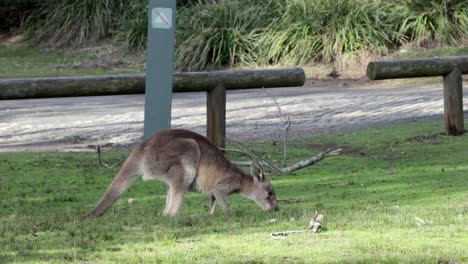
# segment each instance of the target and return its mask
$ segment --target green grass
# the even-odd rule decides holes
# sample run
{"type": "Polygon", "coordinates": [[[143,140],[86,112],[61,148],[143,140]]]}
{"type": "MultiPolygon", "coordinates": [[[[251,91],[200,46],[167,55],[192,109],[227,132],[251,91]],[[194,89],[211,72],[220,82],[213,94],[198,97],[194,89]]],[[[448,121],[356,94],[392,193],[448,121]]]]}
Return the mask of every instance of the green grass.
{"type": "MultiPolygon", "coordinates": [[[[0,78],[35,77],[60,76],[100,75],[126,73],[140,73],[144,71],[142,64],[134,64],[131,57],[117,60],[124,61],[130,61],[129,65],[123,68],[89,67],[82,67],[74,68],[69,66],[82,64],[88,62],[99,61],[103,59],[95,55],[88,54],[74,55],[66,55],[58,52],[46,51],[20,46],[9,46],[0,44],[0,78]]],[[[115,58],[109,58],[109,61],[115,61],[115,58]]]]}
{"type": "MultiPolygon", "coordinates": [[[[234,212],[226,217],[219,209],[213,217],[207,215],[209,197],[192,193],[187,195],[180,215],[171,219],[161,216],[165,200],[165,186],[160,182],[144,183],[139,179],[107,214],[96,220],[84,222],[79,219],[95,205],[117,171],[98,167],[94,153],[0,153],[0,262],[11,263],[63,262],[132,263],[150,262],[179,263],[195,262],[208,263],[321,263],[325,262],[366,263],[442,263],[468,261],[467,245],[468,177],[468,136],[450,137],[438,134],[442,130],[440,122],[413,123],[349,133],[322,135],[305,140],[291,141],[289,162],[309,156],[328,146],[343,147],[344,154],[326,159],[314,166],[271,180],[280,199],[298,201],[294,203],[280,202],[281,211],[277,213],[265,213],[251,201],[243,200],[237,195],[228,197],[234,212]],[[305,229],[315,209],[324,214],[326,231],[318,234],[294,235],[282,240],[271,239],[269,232],[305,229]],[[126,203],[130,196],[136,200],[130,204],[126,203]]],[[[258,151],[276,160],[281,152],[269,143],[250,143],[258,151]]],[[[110,163],[126,156],[126,152],[109,152],[103,157],[110,163]]]]}

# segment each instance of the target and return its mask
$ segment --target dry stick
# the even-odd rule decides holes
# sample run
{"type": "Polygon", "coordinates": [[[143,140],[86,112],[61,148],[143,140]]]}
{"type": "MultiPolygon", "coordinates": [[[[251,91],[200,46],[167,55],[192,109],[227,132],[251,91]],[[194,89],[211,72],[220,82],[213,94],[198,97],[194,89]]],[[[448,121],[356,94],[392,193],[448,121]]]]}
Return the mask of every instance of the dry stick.
{"type": "Polygon", "coordinates": [[[335,155],[339,155],[342,149],[338,149],[334,150],[332,149],[328,149],[308,159],[299,162],[291,166],[282,169],[283,174],[288,174],[292,172],[303,168],[311,165],[321,160],[326,157],[335,155]]]}
{"type": "Polygon", "coordinates": [[[265,164],[270,168],[277,174],[282,174],[282,170],[278,168],[262,157],[254,151],[249,149],[240,142],[230,139],[227,140],[231,142],[232,142],[239,146],[242,151],[247,155],[254,158],[262,161],[261,163],[265,164]]]}
{"type": "MultiPolygon", "coordinates": [[[[287,157],[288,140],[288,136],[289,130],[291,126],[291,120],[289,115],[285,118],[281,108],[277,100],[263,87],[263,91],[273,100],[278,110],[279,114],[279,118],[286,124],[285,133],[283,139],[283,160],[280,168],[275,166],[253,151],[248,148],[238,141],[226,139],[227,141],[231,141],[242,149],[225,149],[221,148],[220,150],[237,152],[242,153],[250,157],[261,160],[260,164],[271,169],[276,175],[288,174],[292,172],[303,168],[311,165],[321,160],[326,157],[340,154],[341,149],[331,150],[333,149],[328,149],[308,159],[299,162],[295,164],[288,167],[284,167],[287,157]]],[[[234,163],[240,166],[250,166],[251,162],[234,161],[234,163]]]]}
{"type": "Polygon", "coordinates": [[[273,97],[263,86],[263,91],[273,100],[278,110],[280,116],[278,117],[285,123],[286,123],[285,133],[283,137],[283,159],[282,163],[280,167],[283,168],[286,162],[287,157],[288,137],[289,130],[291,126],[291,121],[290,116],[287,116],[287,121],[284,117],[284,115],[280,106],[275,97],[273,97]]]}
{"type": "Polygon", "coordinates": [[[289,236],[287,235],[294,234],[305,233],[312,232],[309,230],[296,230],[292,231],[288,231],[276,232],[270,234],[271,237],[277,239],[284,239],[284,236],[289,236]]]}
{"type": "Polygon", "coordinates": [[[112,165],[109,165],[102,162],[101,155],[101,148],[98,144],[97,148],[98,160],[99,165],[106,168],[112,169],[116,166],[122,163],[124,161],[122,160],[121,160],[116,163],[112,165]]]}
{"type": "Polygon", "coordinates": [[[282,163],[281,168],[284,168],[284,166],[286,162],[287,156],[288,140],[288,136],[289,130],[291,126],[291,121],[289,115],[288,117],[288,121],[283,140],[283,159],[282,163]]]}

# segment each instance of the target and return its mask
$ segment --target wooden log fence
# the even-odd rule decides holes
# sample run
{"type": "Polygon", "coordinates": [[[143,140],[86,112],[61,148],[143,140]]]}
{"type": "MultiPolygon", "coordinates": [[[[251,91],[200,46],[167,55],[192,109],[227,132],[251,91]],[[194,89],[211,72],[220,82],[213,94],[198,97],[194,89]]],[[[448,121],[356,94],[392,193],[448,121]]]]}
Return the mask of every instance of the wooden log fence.
{"type": "MultiPolygon", "coordinates": [[[[286,87],[293,87],[302,86],[305,81],[305,75],[302,68],[286,68],[203,72],[196,72],[174,73],[173,92],[207,92],[207,136],[215,145],[225,147],[226,101],[226,90],[265,88],[286,87]]],[[[0,79],[0,100],[44,98],[90,96],[136,94],[145,94],[145,74],[128,74],[126,75],[100,76],[87,76],[32,78],[0,79]]]]}
{"type": "Polygon", "coordinates": [[[370,80],[377,80],[401,78],[429,77],[436,76],[443,76],[444,106],[444,114],[445,130],[448,135],[456,136],[464,133],[463,91],[462,82],[462,74],[468,74],[468,56],[457,56],[455,57],[433,58],[406,60],[386,61],[372,62],[368,64],[367,71],[367,75],[370,80]]]}

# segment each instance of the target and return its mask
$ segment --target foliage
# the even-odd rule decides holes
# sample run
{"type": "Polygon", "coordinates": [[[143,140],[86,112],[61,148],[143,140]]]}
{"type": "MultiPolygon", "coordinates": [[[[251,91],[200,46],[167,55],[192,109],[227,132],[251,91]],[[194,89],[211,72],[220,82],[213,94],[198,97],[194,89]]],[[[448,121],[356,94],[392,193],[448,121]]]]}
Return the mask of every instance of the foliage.
{"type": "MultiPolygon", "coordinates": [[[[331,62],[341,59],[344,54],[354,53],[363,51],[384,54],[390,49],[412,42],[419,46],[428,46],[461,45],[468,37],[468,2],[464,0],[397,0],[393,1],[377,0],[290,0],[269,0],[259,1],[237,0],[188,0],[178,1],[177,16],[176,57],[176,66],[178,70],[205,70],[239,65],[304,64],[314,61],[331,62]]],[[[46,0],[41,9],[29,18],[25,28],[34,42],[56,47],[81,45],[95,42],[107,37],[112,37],[125,42],[128,50],[144,50],[146,45],[147,25],[147,1],[74,0],[56,1],[46,0]]]]}
{"type": "MultiPolygon", "coordinates": [[[[292,141],[289,149],[291,163],[318,150],[316,146],[334,146],[345,148],[342,155],[329,158],[309,168],[272,180],[280,200],[281,212],[265,213],[251,200],[242,200],[238,195],[228,196],[234,212],[225,217],[220,209],[211,218],[208,214],[209,196],[188,193],[180,216],[172,218],[161,217],[166,187],[162,182],[144,183],[139,179],[107,214],[99,219],[84,222],[79,219],[95,205],[117,171],[98,167],[96,153],[0,153],[0,198],[0,233],[0,262],[11,263],[113,262],[138,263],[146,262],[181,263],[201,262],[206,263],[304,263],[313,261],[320,263],[443,263],[468,261],[465,246],[468,240],[467,209],[468,167],[465,162],[468,151],[468,136],[448,137],[434,132],[441,130],[440,122],[411,123],[356,132],[324,135],[300,141],[292,141]],[[305,229],[315,209],[325,215],[325,231],[318,234],[293,235],[283,240],[271,239],[270,232],[305,229]],[[134,198],[133,203],[128,203],[128,198],[134,198]]],[[[277,147],[270,143],[251,143],[259,153],[273,155],[277,147]]],[[[103,155],[108,164],[126,156],[127,152],[110,152],[103,155]]]]}
{"type": "Polygon", "coordinates": [[[116,25],[120,23],[120,19],[125,13],[127,0],[66,0],[60,1],[46,0],[39,9],[28,18],[26,25],[27,34],[34,42],[43,44],[54,47],[62,47],[66,46],[73,47],[90,43],[95,43],[107,37],[111,36],[116,25]]]}
{"type": "Polygon", "coordinates": [[[397,22],[399,16],[392,8],[392,2],[376,0],[361,0],[357,1],[351,0],[326,1],[322,0],[295,0],[286,2],[281,12],[283,15],[275,19],[261,39],[263,53],[260,57],[263,63],[305,64],[312,59],[320,59],[326,61],[332,61],[344,53],[362,50],[372,50],[380,52],[386,51],[388,47],[396,44],[399,38],[397,22]]]}
{"type": "Polygon", "coordinates": [[[139,1],[130,1],[128,4],[128,8],[125,14],[125,18],[122,21],[121,25],[118,29],[117,34],[117,39],[125,42],[128,50],[133,51],[138,50],[142,50],[146,48],[147,36],[147,21],[148,19],[147,12],[148,7],[146,1],[137,0],[139,1]]]}
{"type": "Polygon", "coordinates": [[[176,69],[192,71],[231,66],[238,64],[254,64],[258,53],[256,49],[256,41],[259,37],[264,27],[269,23],[271,16],[270,12],[275,1],[263,1],[255,2],[244,0],[220,0],[200,2],[192,6],[184,8],[179,12],[176,58],[176,69]]]}
{"type": "Polygon", "coordinates": [[[435,45],[460,45],[462,41],[468,38],[468,1],[464,0],[434,0],[430,1],[422,0],[401,0],[403,8],[401,15],[404,19],[401,28],[401,32],[405,33],[409,41],[414,42],[420,46],[426,46],[430,45],[434,42],[435,45]]]}

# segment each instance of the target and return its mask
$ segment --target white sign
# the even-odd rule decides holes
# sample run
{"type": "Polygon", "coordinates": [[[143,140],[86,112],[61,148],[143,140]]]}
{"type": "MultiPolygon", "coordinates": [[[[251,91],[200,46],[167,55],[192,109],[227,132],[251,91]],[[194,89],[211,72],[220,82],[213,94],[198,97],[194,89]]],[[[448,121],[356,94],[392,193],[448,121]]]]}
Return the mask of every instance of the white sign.
{"type": "Polygon", "coordinates": [[[156,28],[169,29],[172,27],[172,8],[153,8],[151,14],[151,24],[152,28],[156,28]]]}

